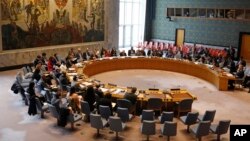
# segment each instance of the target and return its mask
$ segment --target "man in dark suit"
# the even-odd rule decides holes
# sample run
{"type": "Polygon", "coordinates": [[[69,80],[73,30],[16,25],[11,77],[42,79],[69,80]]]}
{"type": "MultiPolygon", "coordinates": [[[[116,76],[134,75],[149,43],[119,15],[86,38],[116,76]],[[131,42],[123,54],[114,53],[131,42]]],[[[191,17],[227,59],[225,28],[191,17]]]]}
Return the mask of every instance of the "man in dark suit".
{"type": "Polygon", "coordinates": [[[234,61],[232,57],[229,57],[229,63],[228,67],[230,71],[230,73],[234,74],[232,73],[236,72],[236,66],[234,61]]]}
{"type": "Polygon", "coordinates": [[[60,83],[59,81],[59,83],[62,85],[60,86],[64,88],[61,89],[66,90],[67,90],[67,87],[65,86],[70,85],[70,81],[67,76],[66,74],[67,73],[63,71],[59,78],[60,83]]]}
{"type": "Polygon", "coordinates": [[[124,49],[121,53],[120,51],[120,56],[127,56],[126,52],[125,51],[124,49]]]}
{"type": "Polygon", "coordinates": [[[96,84],[95,88],[96,86],[95,90],[95,94],[96,94],[100,97],[98,98],[103,98],[104,97],[104,93],[103,92],[100,88],[100,84],[96,84]]]}
{"type": "Polygon", "coordinates": [[[76,55],[77,60],[82,60],[83,59],[83,55],[80,48],[78,48],[76,55]]]}
{"type": "Polygon", "coordinates": [[[97,106],[99,110],[99,105],[108,106],[109,106],[109,107],[111,111],[111,115],[113,115],[112,100],[111,102],[112,95],[109,93],[107,93],[102,99],[101,97],[97,105],[97,106]]]}
{"type": "Polygon", "coordinates": [[[130,101],[133,105],[136,104],[137,99],[137,95],[135,93],[137,90],[137,88],[133,87],[130,93],[128,92],[124,95],[124,99],[126,99],[130,101]]]}
{"type": "Polygon", "coordinates": [[[128,56],[134,56],[135,55],[135,51],[132,46],[131,48],[128,52],[128,56]]]}
{"type": "Polygon", "coordinates": [[[85,52],[84,51],[82,58],[83,56],[83,60],[89,60],[91,55],[88,49],[88,47],[85,52]]]}

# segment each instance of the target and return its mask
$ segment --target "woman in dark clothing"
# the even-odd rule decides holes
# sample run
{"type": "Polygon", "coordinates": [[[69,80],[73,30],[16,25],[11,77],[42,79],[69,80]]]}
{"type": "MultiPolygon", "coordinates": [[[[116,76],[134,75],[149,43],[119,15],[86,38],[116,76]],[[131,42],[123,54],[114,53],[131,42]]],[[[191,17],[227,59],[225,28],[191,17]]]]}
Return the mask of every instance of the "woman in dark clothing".
{"type": "Polygon", "coordinates": [[[37,65],[35,70],[32,76],[32,79],[37,81],[38,82],[39,81],[41,77],[40,72],[41,69],[39,65],[37,65]]]}
{"type": "Polygon", "coordinates": [[[30,99],[33,98],[38,98],[42,105],[43,105],[43,102],[45,102],[45,98],[41,95],[37,95],[35,92],[35,84],[32,80],[29,85],[29,88],[27,90],[28,95],[29,93],[30,99]]]}
{"type": "Polygon", "coordinates": [[[28,114],[31,115],[36,115],[37,114],[36,101],[36,97],[34,89],[35,85],[35,83],[34,82],[30,82],[29,87],[27,90],[27,92],[28,92],[30,97],[29,98],[30,103],[29,104],[28,114]]]}
{"type": "Polygon", "coordinates": [[[87,89],[86,94],[84,98],[84,100],[88,102],[90,107],[90,110],[93,111],[94,109],[94,105],[93,105],[95,102],[95,92],[93,86],[89,86],[87,89]]]}

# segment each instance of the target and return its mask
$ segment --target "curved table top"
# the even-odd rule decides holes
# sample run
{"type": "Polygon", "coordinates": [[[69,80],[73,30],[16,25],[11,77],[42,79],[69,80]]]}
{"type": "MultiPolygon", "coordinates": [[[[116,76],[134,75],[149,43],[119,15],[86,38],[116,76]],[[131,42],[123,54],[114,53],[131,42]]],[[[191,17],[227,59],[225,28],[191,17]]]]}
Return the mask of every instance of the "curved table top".
{"type": "Polygon", "coordinates": [[[227,90],[228,84],[228,80],[233,80],[236,78],[235,77],[218,68],[215,69],[210,66],[203,64],[196,63],[189,61],[185,60],[169,59],[161,58],[155,57],[157,58],[135,57],[127,57],[123,58],[113,58],[101,59],[93,61],[87,61],[83,68],[83,73],[88,77],[90,77],[96,74],[104,72],[117,70],[134,69],[149,69],[158,70],[171,71],[185,74],[193,76],[200,78],[209,82],[215,86],[220,90],[227,90]]]}

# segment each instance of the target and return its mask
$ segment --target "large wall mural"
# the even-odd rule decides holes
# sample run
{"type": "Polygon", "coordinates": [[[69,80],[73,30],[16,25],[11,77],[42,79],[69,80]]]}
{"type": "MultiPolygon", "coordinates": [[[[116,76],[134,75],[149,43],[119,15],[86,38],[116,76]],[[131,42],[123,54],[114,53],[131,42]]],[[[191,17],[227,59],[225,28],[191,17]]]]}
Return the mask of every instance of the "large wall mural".
{"type": "Polygon", "coordinates": [[[98,41],[104,41],[104,0],[1,0],[1,22],[2,34],[3,50],[7,50],[38,47],[56,45],[69,44],[89,42],[98,41]]]}

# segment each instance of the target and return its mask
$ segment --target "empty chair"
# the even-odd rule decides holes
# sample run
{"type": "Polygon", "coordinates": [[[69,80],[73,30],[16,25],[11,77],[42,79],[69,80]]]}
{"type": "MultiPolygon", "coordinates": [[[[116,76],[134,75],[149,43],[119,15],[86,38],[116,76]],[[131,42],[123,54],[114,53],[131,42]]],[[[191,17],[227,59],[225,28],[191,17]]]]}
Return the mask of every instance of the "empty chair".
{"type": "Polygon", "coordinates": [[[147,104],[147,109],[150,109],[156,111],[160,111],[161,113],[162,105],[163,103],[161,98],[149,98],[147,104]]]}
{"type": "Polygon", "coordinates": [[[25,66],[22,68],[24,76],[25,79],[29,79],[30,80],[32,78],[33,72],[32,72],[30,67],[28,66],[25,67],[25,66]]]}
{"type": "Polygon", "coordinates": [[[201,141],[202,137],[208,135],[209,133],[209,131],[211,123],[210,121],[202,121],[198,123],[198,124],[191,128],[191,132],[196,136],[196,139],[197,137],[199,141],[201,141]]]}
{"type": "Polygon", "coordinates": [[[133,115],[131,114],[129,114],[128,108],[124,108],[118,107],[117,109],[117,113],[118,117],[120,117],[122,121],[122,122],[126,122],[132,119],[133,115]]]}
{"type": "Polygon", "coordinates": [[[162,124],[166,121],[173,121],[174,116],[174,112],[164,112],[166,111],[162,112],[161,116],[158,117],[158,119],[159,119],[161,124],[162,124]]]}
{"type": "Polygon", "coordinates": [[[59,119],[59,114],[57,110],[56,111],[56,107],[50,104],[48,104],[49,110],[52,115],[54,118],[59,119]]]}
{"type": "Polygon", "coordinates": [[[28,71],[26,67],[24,67],[26,66],[22,67],[23,73],[25,76],[28,72],[28,71]]]}
{"type": "Polygon", "coordinates": [[[141,128],[141,133],[147,135],[147,140],[149,140],[149,135],[155,135],[156,125],[155,127],[155,122],[153,121],[143,120],[143,122],[141,128]]]}
{"type": "Polygon", "coordinates": [[[89,105],[87,101],[81,101],[81,110],[83,114],[84,112],[85,116],[85,120],[88,121],[89,121],[89,117],[91,112],[90,109],[89,105]]]}
{"type": "Polygon", "coordinates": [[[24,93],[26,98],[25,100],[27,100],[24,102],[27,102],[27,105],[30,105],[30,94],[29,93],[25,91],[24,93]]]}
{"type": "Polygon", "coordinates": [[[216,110],[207,110],[204,115],[200,115],[198,118],[199,121],[209,121],[213,122],[215,116],[216,110]]]}
{"type": "Polygon", "coordinates": [[[51,103],[52,97],[51,93],[50,93],[49,89],[45,88],[44,89],[43,91],[42,89],[40,93],[45,97],[47,103],[51,103]]]}
{"type": "MultiPolygon", "coordinates": [[[[71,123],[71,128],[74,128],[74,123],[82,119],[81,115],[75,114],[69,114],[67,117],[67,121],[71,123]]],[[[55,117],[59,122],[60,116],[60,115],[57,110],[56,107],[50,104],[48,104],[48,106],[49,110],[53,117],[55,117]]]]}
{"type": "Polygon", "coordinates": [[[181,116],[180,119],[186,126],[187,124],[187,132],[189,132],[189,128],[191,124],[192,125],[196,123],[198,118],[199,113],[197,112],[190,112],[186,115],[188,116],[181,116]]]}
{"type": "Polygon", "coordinates": [[[166,121],[165,121],[161,128],[161,133],[166,136],[167,136],[167,141],[171,140],[170,139],[170,136],[176,136],[177,132],[177,123],[176,122],[166,121]]]}
{"type": "Polygon", "coordinates": [[[143,122],[145,120],[153,121],[154,119],[154,114],[153,110],[143,110],[141,116],[141,122],[143,122]]]}
{"type": "Polygon", "coordinates": [[[30,66],[26,66],[28,72],[32,72],[32,68],[30,66]]]}
{"type": "Polygon", "coordinates": [[[100,105],[99,108],[99,110],[101,117],[107,120],[108,120],[109,116],[111,116],[111,110],[109,106],[100,105]]]}
{"type": "Polygon", "coordinates": [[[134,113],[136,109],[135,105],[137,104],[133,105],[129,100],[125,99],[117,99],[117,107],[126,108],[128,108],[129,112],[130,113],[134,113]]]}
{"type": "Polygon", "coordinates": [[[181,101],[177,103],[176,112],[177,110],[177,117],[179,118],[181,113],[182,113],[186,112],[184,113],[191,112],[192,111],[192,107],[193,99],[185,99],[181,100],[181,101]]]}
{"type": "Polygon", "coordinates": [[[74,128],[74,123],[80,121],[82,119],[82,115],[78,114],[69,114],[67,118],[67,121],[71,123],[71,128],[74,128]]]}
{"type": "Polygon", "coordinates": [[[226,134],[230,125],[231,120],[220,120],[218,124],[214,124],[210,126],[210,131],[215,134],[217,134],[217,141],[220,141],[220,135],[225,134],[226,134]]]}
{"type": "Polygon", "coordinates": [[[18,72],[16,76],[16,80],[18,80],[16,82],[21,86],[24,88],[27,88],[28,87],[31,80],[29,79],[23,79],[23,77],[21,73],[22,72],[18,72]]]}
{"type": "Polygon", "coordinates": [[[118,132],[119,132],[123,131],[125,127],[125,123],[122,123],[122,121],[120,117],[118,117],[110,116],[109,119],[110,130],[117,132],[116,133],[116,138],[118,138],[118,132]]]}
{"type": "Polygon", "coordinates": [[[98,129],[97,130],[97,135],[100,135],[99,130],[104,128],[107,124],[108,122],[104,119],[102,119],[100,115],[96,114],[90,114],[90,121],[91,127],[98,129]]]}

